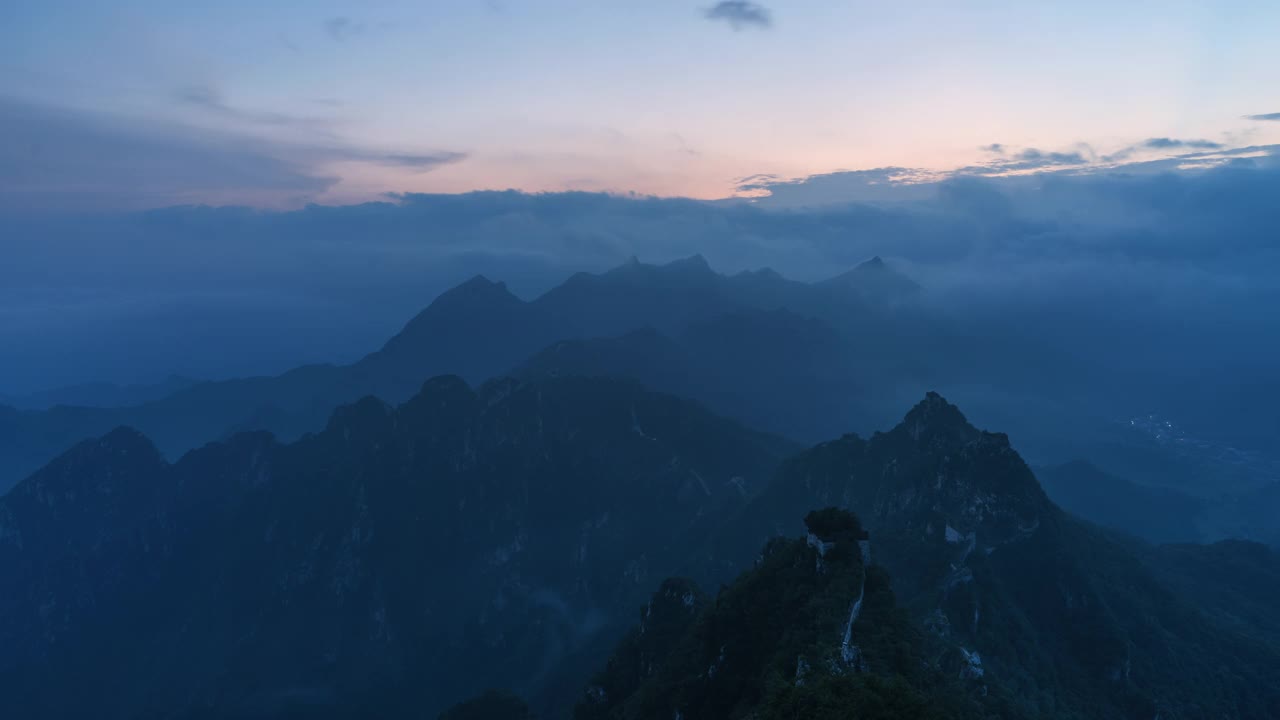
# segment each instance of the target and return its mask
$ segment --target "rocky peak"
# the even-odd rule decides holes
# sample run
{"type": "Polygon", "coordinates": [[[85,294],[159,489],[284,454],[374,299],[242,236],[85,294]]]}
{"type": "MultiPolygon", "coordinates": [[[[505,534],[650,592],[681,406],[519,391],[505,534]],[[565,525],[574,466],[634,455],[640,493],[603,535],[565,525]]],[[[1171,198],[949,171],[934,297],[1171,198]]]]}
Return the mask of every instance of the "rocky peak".
{"type": "Polygon", "coordinates": [[[109,495],[131,492],[140,483],[144,490],[168,465],[154,444],[140,432],[122,425],[99,438],[79,443],[14,488],[14,496],[24,495],[45,503],[56,503],[59,499],[69,501],[88,495],[109,495]]]}
{"type": "Polygon", "coordinates": [[[678,271],[699,274],[713,274],[713,271],[708,262],[702,254],[695,254],[694,255],[672,261],[663,266],[663,269],[670,271],[678,271]]]}
{"type": "Polygon", "coordinates": [[[888,301],[901,300],[918,292],[921,288],[917,283],[896,269],[877,255],[859,264],[847,271],[822,283],[828,287],[849,289],[866,296],[888,301]]]}
{"type": "Polygon", "coordinates": [[[482,275],[477,275],[443,293],[432,302],[431,307],[447,307],[460,305],[495,304],[520,304],[520,300],[510,292],[504,282],[494,282],[482,275]]]}
{"type": "Polygon", "coordinates": [[[625,263],[597,276],[579,273],[570,282],[578,279],[578,284],[593,282],[603,278],[621,279],[629,283],[662,281],[669,282],[676,280],[684,282],[693,282],[712,281],[717,275],[702,255],[696,254],[691,256],[674,260],[660,265],[643,263],[633,256],[625,263]]]}
{"type": "MultiPolygon", "coordinates": [[[[0,541],[10,540],[15,548],[53,548],[57,553],[70,555],[94,553],[110,545],[113,539],[128,536],[138,524],[150,515],[172,488],[166,481],[170,467],[152,443],[133,428],[120,427],[100,438],[80,443],[22,482],[0,500],[0,518],[7,518],[0,529],[0,541]]],[[[41,557],[38,552],[29,556],[33,559],[41,557]]]]}
{"type": "Polygon", "coordinates": [[[432,443],[442,443],[467,431],[467,419],[473,416],[477,410],[477,392],[463,379],[455,375],[441,375],[429,379],[423,383],[419,392],[397,408],[393,413],[393,422],[413,436],[428,440],[432,443]]]}
{"type": "Polygon", "coordinates": [[[505,283],[491,281],[480,274],[441,294],[425,309],[412,318],[399,333],[391,338],[379,353],[375,353],[362,362],[367,362],[372,358],[400,357],[404,361],[420,363],[424,357],[454,349],[449,343],[460,343],[464,347],[476,337],[482,337],[484,323],[511,325],[520,319],[527,304],[509,291],[505,283]]]}
{"type": "Polygon", "coordinates": [[[956,446],[977,440],[981,433],[969,423],[961,411],[936,392],[931,391],[926,394],[925,398],[910,410],[895,431],[909,436],[919,447],[938,449],[949,446],[956,446]]]}
{"type": "Polygon", "coordinates": [[[393,408],[381,400],[372,396],[367,396],[356,402],[335,409],[323,434],[340,443],[360,447],[377,444],[391,435],[390,430],[395,421],[393,408]]]}

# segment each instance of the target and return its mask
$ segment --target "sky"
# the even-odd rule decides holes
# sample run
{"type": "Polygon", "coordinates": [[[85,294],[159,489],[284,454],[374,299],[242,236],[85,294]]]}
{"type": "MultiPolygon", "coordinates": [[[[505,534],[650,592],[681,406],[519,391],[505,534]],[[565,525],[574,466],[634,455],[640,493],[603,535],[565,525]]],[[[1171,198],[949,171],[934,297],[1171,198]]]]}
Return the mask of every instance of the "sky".
{"type": "Polygon", "coordinates": [[[879,254],[921,283],[938,307],[995,319],[1015,309],[1029,326],[1089,308],[1088,326],[1157,328],[1159,343],[1130,348],[1135,362],[1204,363],[1176,345],[1189,337],[1249,378],[1269,376],[1277,361],[1280,203],[1280,4],[1273,2],[832,2],[479,0],[475,2],[210,2],[13,0],[0,4],[0,402],[4,396],[87,381],[153,382],[172,372],[206,379],[280,372],[304,362],[345,362],[376,348],[441,292],[480,272],[529,299],[578,271],[602,271],[634,257],[660,263],[699,252],[726,274],[768,267],[798,280],[821,281],[879,254]]]}
{"type": "Polygon", "coordinates": [[[480,0],[474,2],[160,1],[9,0],[0,17],[0,209],[107,210],[199,204],[289,208],[386,198],[388,193],[455,193],[493,188],[543,192],[574,190],[710,199],[771,193],[770,185],[844,170],[905,169],[898,179],[993,166],[1000,172],[1097,167],[1198,152],[1265,146],[1280,142],[1280,4],[1269,2],[779,2],[480,0]]]}

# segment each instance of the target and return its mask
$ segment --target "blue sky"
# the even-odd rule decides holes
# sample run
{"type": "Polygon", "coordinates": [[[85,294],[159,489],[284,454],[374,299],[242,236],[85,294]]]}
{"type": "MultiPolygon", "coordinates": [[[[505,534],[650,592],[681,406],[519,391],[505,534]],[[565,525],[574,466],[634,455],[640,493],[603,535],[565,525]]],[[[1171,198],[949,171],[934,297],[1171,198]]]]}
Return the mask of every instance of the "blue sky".
{"type": "Polygon", "coordinates": [[[1184,154],[1189,140],[1227,149],[1280,142],[1280,122],[1246,117],[1280,112],[1280,45],[1274,42],[1280,8],[1275,2],[873,3],[703,3],[668,0],[634,3],[503,0],[467,2],[105,2],[11,0],[0,15],[0,156],[16,160],[0,180],[9,207],[146,207],[190,202],[281,207],[366,200],[391,192],[459,192],[477,189],[584,190],[717,198],[733,195],[744,177],[767,173],[775,180],[886,166],[941,171],[1018,158],[1062,158],[1094,166],[1184,154]]]}

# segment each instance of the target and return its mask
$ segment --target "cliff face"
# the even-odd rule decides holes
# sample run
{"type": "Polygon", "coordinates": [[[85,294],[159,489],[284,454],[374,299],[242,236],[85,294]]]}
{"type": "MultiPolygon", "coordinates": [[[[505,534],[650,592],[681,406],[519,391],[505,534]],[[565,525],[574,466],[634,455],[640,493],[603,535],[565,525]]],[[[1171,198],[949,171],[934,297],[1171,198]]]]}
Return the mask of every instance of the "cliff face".
{"type": "Polygon", "coordinates": [[[937,661],[950,651],[945,644],[919,633],[896,604],[883,568],[864,563],[861,548],[867,537],[856,517],[845,511],[829,509],[808,514],[805,539],[774,539],[766,545],[757,563],[710,601],[687,601],[698,596],[671,592],[673,580],[657,592],[646,606],[642,622],[620,645],[605,669],[595,677],[575,711],[575,719],[683,717],[831,718],[840,717],[969,717],[999,706],[998,692],[991,692],[979,681],[949,677],[937,661]]]}
{"type": "Polygon", "coordinates": [[[1259,660],[1274,651],[1223,626],[1197,608],[1196,603],[1165,588],[1132,543],[1070,517],[1048,500],[1032,473],[1002,434],[983,432],[971,426],[957,408],[931,393],[893,429],[864,440],[853,435],[817,446],[788,460],[761,496],[742,512],[710,554],[713,567],[731,567],[734,549],[749,539],[798,531],[793,520],[811,508],[831,505],[855,510],[876,538],[874,559],[892,572],[894,589],[917,623],[958,650],[948,670],[960,677],[979,678],[1007,687],[1025,714],[1061,717],[1200,716],[1228,699],[1240,717],[1264,717],[1280,702],[1275,683],[1280,677],[1259,660]],[[1227,676],[1213,669],[1233,667],[1227,676]]]}

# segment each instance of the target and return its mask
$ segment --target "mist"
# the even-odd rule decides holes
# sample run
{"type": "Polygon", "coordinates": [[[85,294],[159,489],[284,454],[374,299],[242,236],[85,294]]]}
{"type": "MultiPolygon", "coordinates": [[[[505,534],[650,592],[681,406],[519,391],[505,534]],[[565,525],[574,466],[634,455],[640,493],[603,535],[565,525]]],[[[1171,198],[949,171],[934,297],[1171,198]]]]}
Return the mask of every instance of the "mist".
{"type": "Polygon", "coordinates": [[[770,267],[794,279],[811,281],[833,276],[874,255],[890,259],[923,286],[927,299],[972,322],[1019,322],[1032,335],[1058,337],[1063,343],[1116,341],[1135,369],[1157,362],[1173,371],[1193,369],[1208,360],[1261,371],[1277,354],[1275,273],[1280,269],[1280,249],[1274,241],[1280,169],[1273,153],[1205,170],[1118,171],[1003,178],[962,177],[879,190],[877,201],[832,203],[820,192],[812,206],[793,207],[805,188],[831,182],[826,175],[787,186],[788,207],[774,209],[769,200],[702,201],[581,193],[479,192],[453,196],[403,195],[378,203],[281,211],[183,206],[138,212],[7,213],[0,219],[8,253],[0,271],[4,390],[12,394],[83,381],[146,382],[173,373],[209,378],[276,372],[301,362],[344,362],[371,350],[441,291],[477,273],[503,282],[528,299],[578,271],[601,271],[634,256],[658,263],[700,252],[721,273],[770,267]],[[97,358],[91,369],[73,360],[86,352],[97,358]]]}
{"type": "Polygon", "coordinates": [[[1280,112],[1274,101],[1280,4],[971,3],[655,2],[112,3],[48,0],[6,6],[0,32],[0,715],[28,718],[389,718],[453,720],[835,720],[839,718],[1278,718],[1280,706],[1280,112]]]}

